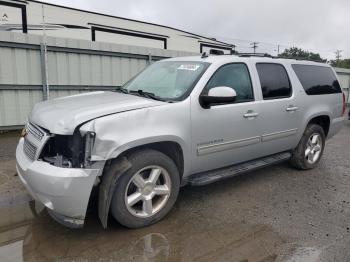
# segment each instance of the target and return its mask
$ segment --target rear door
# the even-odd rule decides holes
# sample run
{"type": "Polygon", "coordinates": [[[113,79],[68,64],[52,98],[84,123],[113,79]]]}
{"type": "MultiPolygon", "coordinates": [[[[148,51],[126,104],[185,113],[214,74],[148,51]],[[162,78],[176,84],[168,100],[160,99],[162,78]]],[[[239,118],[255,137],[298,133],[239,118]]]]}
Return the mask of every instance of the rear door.
{"type": "Polygon", "coordinates": [[[280,152],[294,148],[298,142],[298,134],[302,119],[301,106],[298,101],[298,93],[293,89],[287,69],[291,71],[291,68],[287,68],[285,65],[276,63],[256,63],[256,67],[262,98],[260,102],[260,106],[259,127],[261,131],[261,149],[265,155],[268,155],[280,152]]]}

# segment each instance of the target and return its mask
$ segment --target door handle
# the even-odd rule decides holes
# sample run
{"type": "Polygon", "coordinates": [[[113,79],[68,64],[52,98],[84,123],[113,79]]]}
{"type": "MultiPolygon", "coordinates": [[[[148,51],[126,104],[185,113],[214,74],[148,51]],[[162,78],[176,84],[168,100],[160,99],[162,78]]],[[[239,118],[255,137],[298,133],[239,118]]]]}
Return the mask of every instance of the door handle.
{"type": "Polygon", "coordinates": [[[249,110],[248,112],[243,115],[245,119],[246,118],[256,118],[259,114],[253,111],[249,110]]]}
{"type": "Polygon", "coordinates": [[[286,110],[288,112],[293,112],[298,110],[298,107],[291,105],[287,107],[286,110]]]}

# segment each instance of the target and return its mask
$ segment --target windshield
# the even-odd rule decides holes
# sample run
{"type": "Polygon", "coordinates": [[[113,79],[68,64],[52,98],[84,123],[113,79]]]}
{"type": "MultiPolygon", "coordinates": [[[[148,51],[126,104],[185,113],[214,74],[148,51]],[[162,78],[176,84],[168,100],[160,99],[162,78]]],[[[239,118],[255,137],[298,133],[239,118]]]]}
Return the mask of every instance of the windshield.
{"type": "Polygon", "coordinates": [[[175,61],[166,61],[162,62],[158,62],[151,65],[122,87],[130,92],[135,91],[141,91],[145,93],[151,93],[164,100],[183,100],[192,90],[192,89],[209,64],[209,63],[185,61],[187,62],[175,61]]]}

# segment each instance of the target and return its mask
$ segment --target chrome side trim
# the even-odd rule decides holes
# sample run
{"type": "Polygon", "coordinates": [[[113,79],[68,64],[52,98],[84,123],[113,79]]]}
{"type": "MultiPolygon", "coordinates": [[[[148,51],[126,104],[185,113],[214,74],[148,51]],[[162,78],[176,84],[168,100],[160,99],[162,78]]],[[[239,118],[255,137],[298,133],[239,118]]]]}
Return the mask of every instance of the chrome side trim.
{"type": "Polygon", "coordinates": [[[269,134],[263,135],[261,141],[263,142],[267,142],[273,140],[282,138],[290,136],[295,135],[297,134],[298,130],[296,127],[295,129],[293,129],[277,132],[269,134]]]}
{"type": "Polygon", "coordinates": [[[200,156],[213,153],[218,152],[224,151],[240,147],[242,147],[254,144],[260,143],[260,137],[258,136],[256,137],[255,137],[244,139],[214,144],[202,146],[197,147],[197,155],[200,156]]]}

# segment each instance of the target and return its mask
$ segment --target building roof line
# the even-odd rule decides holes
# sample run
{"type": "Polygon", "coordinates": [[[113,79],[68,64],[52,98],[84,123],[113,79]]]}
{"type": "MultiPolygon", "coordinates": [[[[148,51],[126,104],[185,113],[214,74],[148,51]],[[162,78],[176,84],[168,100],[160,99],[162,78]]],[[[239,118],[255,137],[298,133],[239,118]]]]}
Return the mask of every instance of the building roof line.
{"type": "Polygon", "coordinates": [[[104,25],[100,24],[92,23],[88,23],[88,25],[90,25],[102,28],[114,29],[121,30],[127,32],[139,33],[141,34],[155,36],[166,38],[169,38],[169,36],[165,35],[150,33],[149,32],[133,30],[124,28],[117,27],[104,25]]]}
{"type": "Polygon", "coordinates": [[[233,44],[229,44],[221,41],[215,40],[212,39],[212,38],[193,33],[183,30],[168,26],[158,24],[149,22],[141,21],[139,20],[122,17],[106,14],[76,8],[65,6],[55,4],[51,3],[47,3],[35,0],[27,0],[27,2],[32,2],[58,7],[76,11],[78,11],[92,14],[99,15],[107,17],[120,19],[135,22],[146,24],[150,25],[157,26],[174,30],[192,35],[196,36],[212,41],[223,44],[224,45],[230,46],[233,44]]]}
{"type": "MultiPolygon", "coordinates": [[[[198,40],[199,43],[208,44],[214,45],[220,47],[221,44],[223,48],[224,47],[235,47],[235,45],[233,44],[226,44],[224,45],[220,43],[216,43],[208,42],[200,40],[198,40]]],[[[219,42],[218,40],[217,42],[219,42]]]]}

